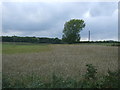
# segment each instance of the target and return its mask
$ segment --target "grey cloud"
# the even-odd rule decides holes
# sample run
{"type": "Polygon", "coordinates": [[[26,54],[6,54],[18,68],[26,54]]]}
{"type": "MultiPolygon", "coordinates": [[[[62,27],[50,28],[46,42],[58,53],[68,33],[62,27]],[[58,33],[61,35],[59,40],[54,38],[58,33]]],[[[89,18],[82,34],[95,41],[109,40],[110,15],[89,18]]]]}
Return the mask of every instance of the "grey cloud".
{"type": "Polygon", "coordinates": [[[111,2],[107,3],[109,2],[102,2],[100,3],[96,3],[90,10],[91,15],[94,17],[99,16],[111,16],[114,11],[118,6],[116,3],[111,2]]]}
{"type": "Polygon", "coordinates": [[[15,31],[20,31],[23,36],[27,35],[30,36],[34,35],[35,36],[40,36],[57,37],[61,38],[64,25],[65,22],[73,18],[84,19],[86,23],[86,27],[81,33],[82,38],[87,38],[88,30],[91,30],[92,36],[93,34],[92,38],[95,40],[102,38],[103,39],[116,37],[117,21],[118,20],[114,19],[116,15],[114,16],[112,15],[113,13],[117,8],[117,3],[111,3],[107,2],[103,3],[97,2],[77,2],[69,3],[71,2],[53,3],[18,3],[10,2],[8,3],[3,3],[3,9],[2,16],[3,14],[2,23],[3,31],[4,33],[15,31]],[[89,11],[90,16],[84,17],[87,11],[88,13],[89,11]]]}

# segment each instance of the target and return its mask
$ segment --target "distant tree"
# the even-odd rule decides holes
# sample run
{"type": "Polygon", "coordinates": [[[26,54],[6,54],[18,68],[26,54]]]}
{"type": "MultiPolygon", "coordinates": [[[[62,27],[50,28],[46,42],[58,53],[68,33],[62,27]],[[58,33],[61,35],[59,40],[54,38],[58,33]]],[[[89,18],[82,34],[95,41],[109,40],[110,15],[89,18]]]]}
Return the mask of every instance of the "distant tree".
{"type": "Polygon", "coordinates": [[[2,38],[2,42],[22,42],[35,43],[45,43],[58,44],[63,43],[60,41],[62,40],[58,38],[54,38],[40,37],[27,37],[29,36],[25,37],[13,36],[3,36],[1,37],[0,38],[1,40],[2,38]]]}
{"type": "Polygon", "coordinates": [[[80,41],[80,32],[85,26],[85,24],[83,20],[77,19],[73,19],[69,21],[64,24],[64,28],[63,33],[64,33],[62,37],[62,39],[64,42],[71,43],[75,43],[80,41]]]}

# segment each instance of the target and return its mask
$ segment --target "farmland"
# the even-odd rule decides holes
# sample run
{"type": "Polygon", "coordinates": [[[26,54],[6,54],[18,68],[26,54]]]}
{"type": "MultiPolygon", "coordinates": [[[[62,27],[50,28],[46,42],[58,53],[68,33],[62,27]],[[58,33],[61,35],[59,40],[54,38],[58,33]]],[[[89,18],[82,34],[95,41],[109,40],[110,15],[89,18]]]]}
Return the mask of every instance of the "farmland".
{"type": "Polygon", "coordinates": [[[9,81],[10,79],[13,86],[19,78],[21,80],[24,82],[29,83],[29,81],[27,81],[24,79],[21,78],[24,76],[28,76],[33,74],[33,73],[37,76],[43,78],[40,78],[42,81],[47,82],[51,81],[51,78],[53,73],[57,75],[57,76],[61,76],[65,78],[70,77],[75,79],[78,80],[82,79],[82,75],[84,75],[86,71],[86,64],[90,64],[94,65],[97,69],[97,76],[106,75],[108,70],[115,71],[118,69],[118,47],[114,46],[99,45],[91,44],[38,44],[20,43],[3,43],[3,50],[2,48],[3,56],[2,54],[3,61],[3,65],[2,63],[3,69],[3,78],[9,78],[9,81]]]}

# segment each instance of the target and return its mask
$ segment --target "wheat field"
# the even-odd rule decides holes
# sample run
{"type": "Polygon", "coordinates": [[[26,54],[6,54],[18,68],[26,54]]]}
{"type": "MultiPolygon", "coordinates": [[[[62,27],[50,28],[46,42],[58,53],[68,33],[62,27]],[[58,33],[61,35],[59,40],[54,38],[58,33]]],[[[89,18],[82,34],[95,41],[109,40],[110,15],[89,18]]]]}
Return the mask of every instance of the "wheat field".
{"type": "MultiPolygon", "coordinates": [[[[28,75],[28,76],[33,73],[34,73],[37,75],[42,77],[42,80],[46,81],[50,80],[52,73],[54,73],[57,75],[61,75],[64,77],[70,77],[78,79],[86,72],[86,68],[85,65],[88,64],[93,64],[98,70],[98,75],[105,74],[107,74],[106,73],[108,69],[112,71],[114,71],[118,69],[118,47],[109,46],[95,45],[89,45],[81,44],[83,45],[77,44],[70,44],[72,45],[66,44],[48,44],[46,48],[50,47],[49,48],[48,50],[37,52],[17,53],[17,52],[12,54],[6,53],[4,53],[4,45],[3,46],[3,53],[2,57],[3,63],[2,62],[3,70],[3,74],[6,74],[13,78],[17,78],[23,75],[28,75]]],[[[12,48],[15,50],[15,49],[17,50],[16,48],[12,48]]],[[[6,50],[8,48],[6,47],[5,47],[6,50]]],[[[32,49],[31,46],[30,48],[32,49]]],[[[29,47],[28,45],[27,47],[29,47]]],[[[42,50],[41,48],[40,50],[42,50]]],[[[24,49],[23,50],[24,52],[24,49]]],[[[4,75],[3,76],[4,78],[4,75]]]]}

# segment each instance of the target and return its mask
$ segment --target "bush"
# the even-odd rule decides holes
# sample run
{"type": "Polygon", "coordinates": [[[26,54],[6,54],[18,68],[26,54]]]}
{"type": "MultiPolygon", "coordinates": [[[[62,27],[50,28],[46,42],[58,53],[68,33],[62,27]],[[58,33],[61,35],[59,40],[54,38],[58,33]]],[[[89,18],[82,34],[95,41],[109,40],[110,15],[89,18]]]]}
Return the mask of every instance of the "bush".
{"type": "Polygon", "coordinates": [[[95,68],[96,67],[91,64],[87,64],[86,67],[87,65],[87,71],[85,75],[85,78],[88,79],[95,79],[96,77],[97,69],[95,68]]]}

